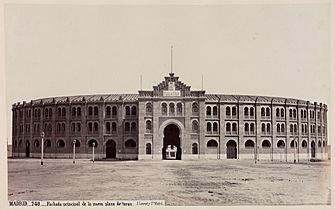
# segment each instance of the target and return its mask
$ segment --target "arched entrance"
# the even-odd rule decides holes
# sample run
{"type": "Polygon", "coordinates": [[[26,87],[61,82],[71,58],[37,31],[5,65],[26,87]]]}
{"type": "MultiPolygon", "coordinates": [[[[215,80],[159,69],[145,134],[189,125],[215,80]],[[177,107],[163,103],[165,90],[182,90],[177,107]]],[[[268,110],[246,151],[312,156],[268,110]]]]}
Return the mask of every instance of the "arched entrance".
{"type": "Polygon", "coordinates": [[[26,141],[26,157],[30,157],[30,142],[28,141],[26,141]]]}
{"type": "Polygon", "coordinates": [[[235,141],[233,140],[229,140],[227,143],[227,159],[237,159],[237,146],[235,141]]]}
{"type": "Polygon", "coordinates": [[[116,158],[116,143],[112,140],[108,140],[106,143],[106,158],[116,158]]]}
{"type": "Polygon", "coordinates": [[[164,132],[163,144],[162,153],[162,158],[165,159],[174,159],[181,160],[181,156],[182,152],[180,143],[180,139],[179,134],[180,136],[180,131],[178,127],[177,126],[173,124],[170,124],[165,127],[164,132]]]}
{"type": "Polygon", "coordinates": [[[311,143],[311,157],[314,158],[315,158],[315,143],[313,140],[311,143]]]}

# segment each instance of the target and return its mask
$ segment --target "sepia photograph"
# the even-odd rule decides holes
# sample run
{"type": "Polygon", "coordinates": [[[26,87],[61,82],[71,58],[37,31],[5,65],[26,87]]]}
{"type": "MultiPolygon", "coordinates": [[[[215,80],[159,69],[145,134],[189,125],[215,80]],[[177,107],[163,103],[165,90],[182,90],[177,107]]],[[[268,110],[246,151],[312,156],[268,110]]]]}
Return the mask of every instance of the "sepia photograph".
{"type": "Polygon", "coordinates": [[[331,1],[274,1],[221,1],[153,3],[148,1],[122,3],[89,1],[82,2],[60,1],[8,1],[3,4],[4,18],[4,107],[5,135],[0,134],[7,146],[7,154],[3,160],[6,188],[5,206],[60,207],[95,207],[126,206],[140,207],[183,206],[227,207],[232,206],[305,206],[328,207],[332,205],[331,169],[333,132],[333,106],[331,102],[332,64],[331,1]]]}

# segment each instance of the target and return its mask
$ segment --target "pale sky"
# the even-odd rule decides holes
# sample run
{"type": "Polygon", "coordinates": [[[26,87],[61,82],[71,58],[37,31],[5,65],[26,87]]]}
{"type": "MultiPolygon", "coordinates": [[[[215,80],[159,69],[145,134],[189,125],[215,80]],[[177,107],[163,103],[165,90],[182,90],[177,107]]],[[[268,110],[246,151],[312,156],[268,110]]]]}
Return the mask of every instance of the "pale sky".
{"type": "Polygon", "coordinates": [[[185,83],[195,89],[201,89],[201,75],[204,75],[204,87],[206,93],[243,94],[288,97],[330,104],[330,10],[328,4],[294,4],[265,5],[257,4],[253,5],[190,6],[126,6],[98,5],[5,5],[5,51],[7,120],[8,139],[11,143],[11,104],[46,97],[85,94],[112,93],[137,93],[140,87],[140,75],[143,75],[143,89],[150,89],[161,81],[170,72],[170,45],[174,46],[173,67],[175,74],[185,83]]]}

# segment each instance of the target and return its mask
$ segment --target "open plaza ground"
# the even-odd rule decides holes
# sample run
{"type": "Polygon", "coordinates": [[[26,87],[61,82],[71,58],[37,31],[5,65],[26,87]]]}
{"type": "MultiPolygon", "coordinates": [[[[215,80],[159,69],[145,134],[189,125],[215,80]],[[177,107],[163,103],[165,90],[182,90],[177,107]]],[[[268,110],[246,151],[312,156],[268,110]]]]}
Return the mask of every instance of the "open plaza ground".
{"type": "Polygon", "coordinates": [[[8,159],[8,200],[165,200],[165,204],[176,206],[185,205],[189,206],[198,205],[212,206],[233,205],[329,205],[331,201],[330,178],[330,161],[322,162],[285,163],[281,162],[260,162],[256,164],[251,160],[204,160],[172,161],[168,160],[162,161],[101,161],[77,160],[74,165],[71,159],[46,159],[41,167],[39,159],[8,159]]]}

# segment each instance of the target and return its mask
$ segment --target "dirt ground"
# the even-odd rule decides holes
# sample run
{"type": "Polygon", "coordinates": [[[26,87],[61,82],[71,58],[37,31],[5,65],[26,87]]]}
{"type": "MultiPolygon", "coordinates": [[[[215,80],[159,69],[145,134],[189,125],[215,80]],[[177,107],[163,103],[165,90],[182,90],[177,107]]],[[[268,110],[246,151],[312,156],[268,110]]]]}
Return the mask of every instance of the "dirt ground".
{"type": "Polygon", "coordinates": [[[46,159],[42,167],[38,159],[8,159],[8,200],[165,200],[165,205],[182,206],[194,206],[201,205],[205,206],[238,205],[305,205],[315,204],[326,205],[331,203],[330,176],[330,162],[300,163],[260,162],[256,164],[252,161],[246,160],[219,160],[165,161],[97,161],[93,163],[88,160],[77,160],[76,164],[72,164],[72,160],[46,159]]]}

